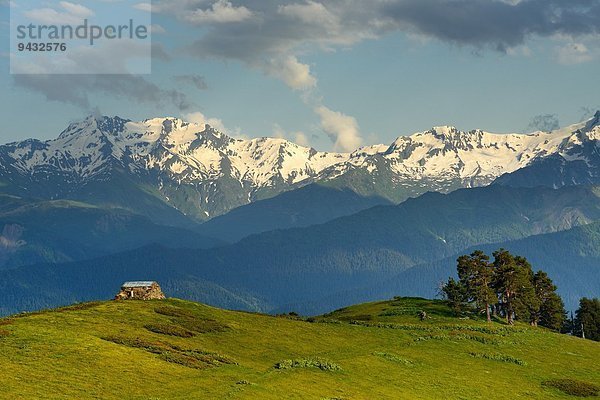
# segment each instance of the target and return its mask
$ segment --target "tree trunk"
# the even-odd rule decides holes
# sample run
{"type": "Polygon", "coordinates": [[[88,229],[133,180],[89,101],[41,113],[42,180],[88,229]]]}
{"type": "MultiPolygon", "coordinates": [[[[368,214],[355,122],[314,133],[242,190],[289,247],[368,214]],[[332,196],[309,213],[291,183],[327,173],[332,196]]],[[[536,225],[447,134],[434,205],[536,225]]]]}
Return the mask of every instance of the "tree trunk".
{"type": "Polygon", "coordinates": [[[490,307],[490,306],[487,302],[486,304],[486,314],[487,322],[489,323],[491,322],[490,307]]]}
{"type": "Polygon", "coordinates": [[[514,321],[513,314],[514,314],[512,308],[513,307],[507,307],[506,313],[507,323],[510,325],[514,325],[514,321]]]}

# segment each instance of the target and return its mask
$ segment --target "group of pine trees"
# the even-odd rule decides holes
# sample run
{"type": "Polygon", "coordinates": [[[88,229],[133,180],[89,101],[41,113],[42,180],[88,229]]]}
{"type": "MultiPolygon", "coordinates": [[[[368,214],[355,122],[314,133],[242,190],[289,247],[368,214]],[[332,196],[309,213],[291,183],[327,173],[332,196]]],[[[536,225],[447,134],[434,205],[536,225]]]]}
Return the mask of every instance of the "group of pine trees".
{"type": "Polygon", "coordinates": [[[457,264],[458,281],[451,277],[440,289],[455,311],[460,312],[470,305],[474,306],[479,311],[486,314],[487,320],[491,321],[493,314],[506,318],[507,323],[512,324],[516,320],[529,322],[533,326],[542,326],[558,331],[562,329],[566,320],[566,313],[562,299],[557,293],[557,288],[547,274],[542,271],[534,272],[531,265],[526,258],[514,255],[503,249],[493,253],[494,260],[490,262],[490,257],[481,251],[476,251],[469,255],[458,257],[457,264]]]}

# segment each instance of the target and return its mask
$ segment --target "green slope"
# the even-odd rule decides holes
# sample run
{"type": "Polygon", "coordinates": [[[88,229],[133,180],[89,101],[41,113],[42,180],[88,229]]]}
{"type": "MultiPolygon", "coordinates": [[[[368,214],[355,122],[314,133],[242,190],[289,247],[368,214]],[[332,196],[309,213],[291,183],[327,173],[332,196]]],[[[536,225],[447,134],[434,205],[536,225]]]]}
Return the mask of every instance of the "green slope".
{"type": "Polygon", "coordinates": [[[558,399],[572,397],[541,383],[555,379],[572,379],[591,384],[600,384],[600,344],[521,325],[509,327],[497,322],[489,325],[479,320],[453,318],[443,302],[397,298],[391,301],[357,305],[306,321],[287,317],[276,317],[223,310],[180,300],[89,303],[0,321],[0,399],[29,399],[99,398],[106,399],[505,399],[509,398],[558,399]],[[416,316],[416,310],[427,310],[430,318],[421,323],[416,316]]]}

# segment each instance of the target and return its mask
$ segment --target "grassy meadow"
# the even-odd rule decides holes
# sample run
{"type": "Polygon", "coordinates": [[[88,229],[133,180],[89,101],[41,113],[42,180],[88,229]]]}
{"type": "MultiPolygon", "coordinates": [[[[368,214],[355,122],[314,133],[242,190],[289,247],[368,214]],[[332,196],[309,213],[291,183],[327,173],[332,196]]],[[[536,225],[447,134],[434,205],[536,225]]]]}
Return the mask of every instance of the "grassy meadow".
{"type": "Polygon", "coordinates": [[[271,316],[224,310],[182,300],[109,302],[89,303],[37,313],[16,316],[0,320],[0,399],[10,399],[327,399],[573,399],[575,394],[595,397],[600,383],[600,344],[523,325],[507,326],[500,321],[488,324],[479,319],[454,317],[444,302],[409,298],[396,298],[388,301],[356,305],[322,316],[305,319],[294,316],[271,316]],[[427,311],[428,318],[421,322],[418,316],[419,311],[427,311]]]}

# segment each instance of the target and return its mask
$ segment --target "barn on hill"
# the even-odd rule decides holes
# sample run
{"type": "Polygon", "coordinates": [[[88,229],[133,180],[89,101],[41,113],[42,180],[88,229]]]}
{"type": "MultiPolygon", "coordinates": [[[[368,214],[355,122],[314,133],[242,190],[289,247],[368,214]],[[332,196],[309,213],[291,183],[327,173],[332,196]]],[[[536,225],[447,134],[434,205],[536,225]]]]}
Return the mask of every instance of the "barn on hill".
{"type": "Polygon", "coordinates": [[[166,299],[159,285],[156,281],[132,281],[123,283],[120,292],[115,296],[115,300],[143,300],[166,299]]]}

